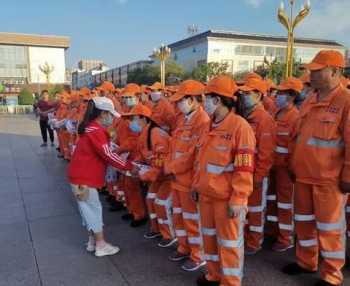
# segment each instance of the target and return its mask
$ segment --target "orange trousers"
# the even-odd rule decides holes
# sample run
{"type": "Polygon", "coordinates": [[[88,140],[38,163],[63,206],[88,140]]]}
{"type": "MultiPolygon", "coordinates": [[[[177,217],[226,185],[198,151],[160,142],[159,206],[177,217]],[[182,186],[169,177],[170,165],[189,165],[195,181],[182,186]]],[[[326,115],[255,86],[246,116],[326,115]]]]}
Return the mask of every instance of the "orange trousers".
{"type": "Polygon", "coordinates": [[[246,239],[246,243],[247,247],[257,250],[261,248],[264,240],[265,212],[266,214],[266,202],[268,186],[268,178],[264,178],[261,187],[253,190],[253,192],[248,200],[248,214],[247,218],[248,224],[246,227],[246,234],[245,232],[246,239]]]}
{"type": "Polygon", "coordinates": [[[70,158],[70,150],[69,145],[70,137],[70,133],[69,133],[65,130],[64,129],[60,129],[59,133],[59,137],[60,151],[62,155],[63,155],[65,159],[69,160],[70,158]]]}
{"type": "Polygon", "coordinates": [[[206,278],[210,281],[219,281],[221,286],[237,286],[241,285],[243,273],[244,257],[244,226],[246,213],[242,213],[240,217],[233,218],[229,218],[228,213],[228,202],[224,200],[218,200],[200,196],[199,208],[201,215],[201,223],[203,239],[204,258],[207,262],[207,267],[208,273],[206,278]]]}
{"type": "Polygon", "coordinates": [[[136,179],[128,176],[124,176],[124,191],[127,207],[128,210],[130,214],[132,214],[135,220],[140,220],[145,218],[146,216],[146,208],[144,199],[142,195],[140,184],[140,182],[136,179]]]}
{"type": "Polygon", "coordinates": [[[172,193],[173,201],[173,223],[174,221],[175,234],[178,240],[178,247],[177,252],[184,254],[189,254],[191,259],[196,262],[203,261],[200,253],[202,242],[199,227],[199,213],[197,207],[197,203],[192,199],[190,190],[186,191],[186,192],[173,189],[172,193]]]}
{"type": "Polygon", "coordinates": [[[265,235],[275,238],[279,237],[278,236],[279,231],[278,226],[278,216],[277,201],[276,180],[276,176],[275,171],[273,168],[271,171],[269,183],[269,187],[267,193],[266,201],[267,205],[266,212],[265,233],[265,235]]]}
{"type": "Polygon", "coordinates": [[[346,211],[347,223],[347,235],[349,242],[350,240],[350,197],[349,195],[346,207],[346,211]]]}
{"type": "Polygon", "coordinates": [[[345,208],[347,197],[341,193],[337,185],[333,185],[323,186],[307,184],[297,182],[295,185],[295,198],[294,202],[295,216],[295,221],[297,240],[297,250],[296,248],[297,263],[302,267],[311,271],[316,271],[318,267],[319,251],[322,258],[320,266],[321,278],[329,283],[337,285],[342,283],[343,277],[341,270],[345,263],[345,233],[346,229],[345,220],[345,208]]]}
{"type": "Polygon", "coordinates": [[[293,245],[294,241],[293,235],[294,231],[293,206],[294,185],[290,178],[287,168],[280,167],[276,167],[273,173],[274,179],[271,181],[275,184],[274,188],[276,192],[277,219],[278,225],[277,223],[278,228],[277,241],[281,244],[287,247],[288,246],[293,245]]]}

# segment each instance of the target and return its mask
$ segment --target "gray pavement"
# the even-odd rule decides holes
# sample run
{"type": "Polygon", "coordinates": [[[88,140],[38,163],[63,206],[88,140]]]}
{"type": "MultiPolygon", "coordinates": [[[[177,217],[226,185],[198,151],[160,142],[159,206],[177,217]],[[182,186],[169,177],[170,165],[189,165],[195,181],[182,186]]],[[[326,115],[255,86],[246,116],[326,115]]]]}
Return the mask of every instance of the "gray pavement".
{"type": "MultiPolygon", "coordinates": [[[[167,257],[172,250],[159,249],[154,242],[144,240],[142,236],[147,228],[133,229],[120,219],[120,214],[105,213],[106,234],[110,241],[122,247],[121,253],[113,257],[98,259],[84,251],[83,244],[86,238],[74,200],[71,194],[65,177],[66,163],[57,158],[55,148],[40,148],[39,128],[34,118],[29,116],[15,116],[7,117],[1,116],[0,121],[0,281],[0,286],[93,286],[97,285],[138,286],[171,285],[182,286],[193,285],[197,274],[183,272],[178,265],[168,261],[167,257]]],[[[277,254],[265,250],[255,257],[246,258],[244,286],[283,285],[312,285],[318,276],[306,276],[291,278],[282,275],[279,270],[283,265],[293,260],[293,251],[286,254],[277,254]]],[[[346,279],[344,285],[350,285],[350,271],[345,271],[346,279]]]]}

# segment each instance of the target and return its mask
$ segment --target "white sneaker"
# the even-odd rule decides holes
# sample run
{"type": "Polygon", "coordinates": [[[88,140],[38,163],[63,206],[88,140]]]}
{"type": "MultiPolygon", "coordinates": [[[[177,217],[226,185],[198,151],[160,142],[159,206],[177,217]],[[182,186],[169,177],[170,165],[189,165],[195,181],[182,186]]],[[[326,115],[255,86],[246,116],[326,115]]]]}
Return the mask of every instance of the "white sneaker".
{"type": "Polygon", "coordinates": [[[86,244],[86,250],[89,252],[94,252],[95,250],[95,239],[91,238],[89,238],[88,242],[86,244]]]}
{"type": "Polygon", "coordinates": [[[97,257],[109,256],[117,254],[120,250],[119,247],[111,245],[111,244],[106,243],[105,246],[99,249],[100,248],[96,248],[95,255],[97,257]]]}

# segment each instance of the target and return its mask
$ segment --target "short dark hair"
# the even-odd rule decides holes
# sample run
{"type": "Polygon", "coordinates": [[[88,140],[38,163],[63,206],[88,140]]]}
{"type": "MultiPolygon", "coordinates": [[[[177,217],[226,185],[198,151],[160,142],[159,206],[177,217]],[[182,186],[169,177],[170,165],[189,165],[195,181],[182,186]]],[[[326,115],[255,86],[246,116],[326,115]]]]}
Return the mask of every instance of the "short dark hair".
{"type": "Polygon", "coordinates": [[[41,95],[41,96],[45,93],[49,93],[48,90],[42,90],[41,95]]]}
{"type": "Polygon", "coordinates": [[[213,97],[216,96],[214,97],[219,97],[223,105],[229,109],[230,110],[232,110],[235,106],[236,108],[236,103],[234,99],[229,97],[225,96],[215,93],[209,93],[211,94],[207,94],[208,97],[208,95],[213,97]]]}

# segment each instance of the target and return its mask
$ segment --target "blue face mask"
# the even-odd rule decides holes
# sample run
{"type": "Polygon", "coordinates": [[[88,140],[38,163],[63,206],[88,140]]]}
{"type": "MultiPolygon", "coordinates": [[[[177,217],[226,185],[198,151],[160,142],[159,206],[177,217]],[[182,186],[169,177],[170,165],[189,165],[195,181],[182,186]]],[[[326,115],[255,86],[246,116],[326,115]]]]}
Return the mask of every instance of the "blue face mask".
{"type": "Polygon", "coordinates": [[[113,121],[114,117],[110,114],[107,115],[109,116],[104,117],[101,122],[101,124],[105,127],[110,127],[113,123],[113,121]]]}
{"type": "Polygon", "coordinates": [[[276,106],[280,109],[285,108],[288,104],[288,95],[277,95],[276,100],[276,106]]]}
{"type": "Polygon", "coordinates": [[[218,106],[214,104],[213,99],[214,98],[206,97],[205,101],[205,105],[204,106],[205,110],[209,116],[213,115],[215,112],[218,106]]]}
{"type": "Polygon", "coordinates": [[[142,131],[142,127],[140,125],[137,120],[134,120],[130,122],[129,127],[130,130],[135,133],[140,133],[142,131]]]}

